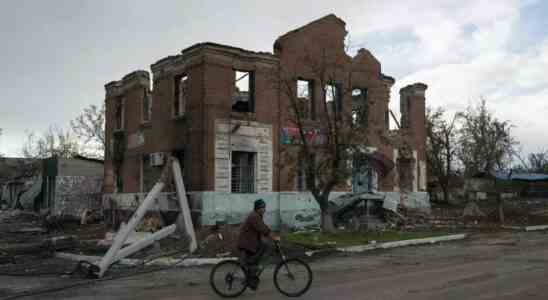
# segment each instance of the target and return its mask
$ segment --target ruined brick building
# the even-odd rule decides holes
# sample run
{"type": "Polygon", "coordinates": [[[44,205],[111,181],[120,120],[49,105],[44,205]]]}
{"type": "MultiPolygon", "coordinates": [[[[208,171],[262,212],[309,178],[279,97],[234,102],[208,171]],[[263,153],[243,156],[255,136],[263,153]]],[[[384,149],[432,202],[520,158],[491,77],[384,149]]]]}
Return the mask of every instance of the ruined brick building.
{"type": "MultiPolygon", "coordinates": [[[[315,112],[323,99],[318,99],[320,87],[300,63],[307,56],[320,56],[318,49],[325,49],[342,58],[339,68],[353,72],[352,87],[356,92],[339,100],[343,106],[352,106],[353,101],[368,101],[369,109],[371,159],[378,162],[370,165],[384,167],[384,173],[367,167],[362,174],[356,173],[356,177],[366,177],[367,187],[382,191],[424,191],[426,186],[425,141],[425,85],[420,82],[400,89],[401,113],[398,130],[389,130],[389,98],[394,79],[382,73],[379,61],[366,49],[362,49],[352,58],[345,51],[345,22],[334,15],[329,15],[280,36],[274,43],[273,53],[252,51],[213,43],[199,43],[185,49],[179,54],[163,58],[151,65],[152,75],[146,71],[136,71],[106,85],[106,119],[105,188],[107,193],[136,193],[148,191],[158,178],[167,154],[176,155],[182,162],[186,187],[191,192],[246,193],[271,193],[303,190],[297,174],[288,174],[280,162],[280,149],[291,142],[292,127],[286,121],[285,115],[289,113],[287,96],[272,87],[272,78],[284,76],[280,70],[291,69],[300,79],[294,83],[307,90],[305,97],[309,106],[309,118],[313,121],[315,112]]],[[[363,185],[363,180],[353,180],[347,190],[359,191],[356,181],[363,185]]],[[[347,78],[337,78],[342,82],[347,78]]]]}

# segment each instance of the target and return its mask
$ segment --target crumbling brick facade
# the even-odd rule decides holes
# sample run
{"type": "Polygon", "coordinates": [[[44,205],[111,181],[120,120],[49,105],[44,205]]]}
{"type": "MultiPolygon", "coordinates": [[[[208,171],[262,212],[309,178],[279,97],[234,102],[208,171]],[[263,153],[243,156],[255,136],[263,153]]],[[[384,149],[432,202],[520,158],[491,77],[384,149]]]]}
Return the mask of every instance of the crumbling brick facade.
{"type": "MultiPolygon", "coordinates": [[[[258,52],[212,43],[200,43],[185,49],[178,55],[163,58],[151,66],[153,81],[148,71],[134,71],[120,80],[106,84],[106,120],[105,193],[121,192],[132,193],[147,192],[160,175],[163,156],[174,155],[180,159],[184,168],[185,183],[189,191],[260,192],[293,191],[297,189],[296,181],[286,180],[296,176],[282,166],[280,155],[284,144],[282,132],[288,127],[289,99],[272,85],[289,73],[310,81],[311,113],[318,111],[320,86],[314,84],[314,77],[302,62],[309,58],[325,55],[325,51],[337,58],[341,82],[349,82],[348,74],[352,74],[352,87],[364,90],[370,103],[369,116],[369,145],[382,160],[393,162],[395,166],[378,178],[378,190],[387,191],[409,190],[414,191],[425,190],[426,179],[424,110],[426,85],[418,83],[401,89],[402,109],[401,130],[389,130],[389,109],[390,89],[394,83],[394,79],[382,73],[379,61],[366,49],[362,49],[352,58],[345,51],[344,39],[347,34],[344,21],[333,15],[329,15],[279,37],[275,42],[273,53],[258,52]]],[[[342,99],[343,107],[351,107],[352,98],[348,96],[342,99]]],[[[349,186],[342,189],[353,189],[349,186]]]]}

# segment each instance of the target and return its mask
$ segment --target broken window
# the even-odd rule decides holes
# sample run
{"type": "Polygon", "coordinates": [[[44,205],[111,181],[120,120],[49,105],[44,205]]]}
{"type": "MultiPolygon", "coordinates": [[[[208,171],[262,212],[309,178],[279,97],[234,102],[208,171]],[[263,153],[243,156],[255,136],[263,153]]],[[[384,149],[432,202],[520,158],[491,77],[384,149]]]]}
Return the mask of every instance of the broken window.
{"type": "Polygon", "coordinates": [[[368,106],[369,104],[367,100],[367,94],[368,90],[364,88],[356,88],[352,90],[352,118],[354,124],[358,124],[367,125],[368,119],[368,106]]]}
{"type": "Polygon", "coordinates": [[[378,176],[376,171],[368,159],[358,158],[352,160],[352,189],[354,193],[372,192],[377,191],[378,187],[378,176]]]}
{"type": "Polygon", "coordinates": [[[231,181],[231,191],[234,193],[255,193],[255,161],[256,153],[252,152],[247,152],[233,151],[232,154],[231,181]]]}
{"type": "Polygon", "coordinates": [[[342,107],[342,103],[341,84],[337,83],[330,83],[332,84],[327,84],[325,88],[325,101],[328,105],[327,109],[331,112],[336,112],[341,111],[342,107]]]}
{"type": "Polygon", "coordinates": [[[122,193],[123,191],[123,182],[122,173],[120,169],[121,168],[116,168],[115,171],[116,189],[117,194],[118,193],[122,193]]]}
{"type": "Polygon", "coordinates": [[[142,121],[144,122],[148,122],[151,120],[152,108],[152,99],[151,94],[148,89],[144,89],[144,95],[142,103],[142,121]]]}
{"type": "Polygon", "coordinates": [[[180,75],[175,77],[175,89],[173,107],[173,116],[176,117],[183,116],[186,111],[186,104],[188,99],[189,91],[189,81],[188,75],[180,75]]]}
{"type": "Polygon", "coordinates": [[[141,183],[142,189],[141,191],[146,193],[152,190],[155,184],[157,183],[161,176],[163,168],[153,165],[150,154],[144,154],[142,156],[141,183]]]}
{"type": "Polygon", "coordinates": [[[297,80],[297,106],[302,118],[305,119],[314,119],[315,115],[313,100],[313,86],[312,81],[306,80],[297,80]]]}
{"type": "Polygon", "coordinates": [[[236,70],[234,73],[235,78],[234,83],[234,87],[232,105],[232,110],[238,112],[254,112],[254,73],[249,71],[242,71],[236,70]]]}
{"type": "Polygon", "coordinates": [[[124,126],[124,105],[125,99],[123,98],[119,98],[116,100],[115,107],[115,130],[123,130],[124,126]]]}

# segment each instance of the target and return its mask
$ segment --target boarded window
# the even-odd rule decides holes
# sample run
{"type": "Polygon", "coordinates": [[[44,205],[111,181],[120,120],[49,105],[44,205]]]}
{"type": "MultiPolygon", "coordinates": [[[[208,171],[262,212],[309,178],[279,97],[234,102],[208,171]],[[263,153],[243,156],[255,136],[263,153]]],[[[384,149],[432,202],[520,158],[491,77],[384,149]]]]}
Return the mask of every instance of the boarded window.
{"type": "Polygon", "coordinates": [[[148,122],[151,120],[152,108],[152,99],[151,94],[148,89],[145,89],[142,104],[142,121],[144,122],[148,122]]]}
{"type": "Polygon", "coordinates": [[[369,104],[368,101],[368,90],[364,88],[355,88],[352,92],[352,117],[354,124],[358,124],[367,125],[368,119],[369,104]]]}
{"type": "Polygon", "coordinates": [[[186,75],[180,75],[175,77],[175,89],[173,107],[173,114],[175,117],[182,116],[186,113],[186,104],[188,100],[189,90],[189,77],[186,75]]]}
{"type": "Polygon", "coordinates": [[[306,80],[297,80],[297,92],[298,108],[302,118],[307,119],[314,119],[314,114],[315,114],[314,110],[313,97],[313,86],[312,81],[306,80]]]}
{"type": "Polygon", "coordinates": [[[254,112],[254,73],[249,71],[244,71],[234,70],[234,85],[233,89],[232,110],[238,112],[254,112]]]}
{"type": "Polygon", "coordinates": [[[255,169],[256,153],[252,152],[247,152],[233,151],[232,154],[231,181],[231,191],[234,193],[255,193],[255,169]]]}

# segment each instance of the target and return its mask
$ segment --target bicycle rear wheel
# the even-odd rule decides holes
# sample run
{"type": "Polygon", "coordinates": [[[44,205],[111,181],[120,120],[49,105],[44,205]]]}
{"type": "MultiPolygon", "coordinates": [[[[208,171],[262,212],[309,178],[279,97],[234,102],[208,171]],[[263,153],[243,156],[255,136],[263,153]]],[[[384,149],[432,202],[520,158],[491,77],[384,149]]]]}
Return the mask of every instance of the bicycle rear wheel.
{"type": "Polygon", "coordinates": [[[274,273],[274,283],[279,292],[289,297],[298,297],[304,294],[310,287],[313,277],[312,272],[308,264],[301,260],[296,258],[283,261],[276,266],[274,273]]]}
{"type": "Polygon", "coordinates": [[[210,274],[210,285],[216,293],[222,297],[231,298],[241,295],[247,289],[247,278],[246,273],[239,262],[230,260],[223,261],[214,266],[210,274]]]}

